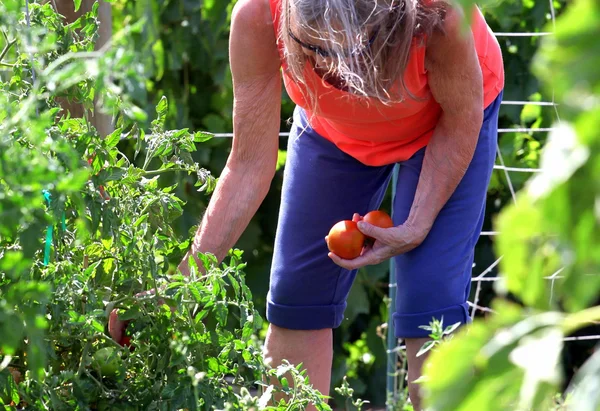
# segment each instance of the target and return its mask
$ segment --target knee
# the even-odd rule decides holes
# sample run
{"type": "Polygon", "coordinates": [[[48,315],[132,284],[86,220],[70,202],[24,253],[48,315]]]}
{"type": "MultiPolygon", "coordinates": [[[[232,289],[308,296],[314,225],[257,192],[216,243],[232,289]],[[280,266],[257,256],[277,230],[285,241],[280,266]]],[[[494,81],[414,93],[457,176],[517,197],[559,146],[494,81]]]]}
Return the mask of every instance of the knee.
{"type": "Polygon", "coordinates": [[[264,349],[265,360],[268,362],[277,362],[283,358],[300,355],[306,353],[332,350],[332,328],[313,330],[298,330],[283,328],[270,323],[268,329],[264,349]]]}
{"type": "Polygon", "coordinates": [[[305,345],[318,344],[331,338],[332,334],[332,329],[328,328],[313,330],[303,330],[291,329],[269,324],[266,340],[266,344],[288,343],[296,345],[305,345]]]}

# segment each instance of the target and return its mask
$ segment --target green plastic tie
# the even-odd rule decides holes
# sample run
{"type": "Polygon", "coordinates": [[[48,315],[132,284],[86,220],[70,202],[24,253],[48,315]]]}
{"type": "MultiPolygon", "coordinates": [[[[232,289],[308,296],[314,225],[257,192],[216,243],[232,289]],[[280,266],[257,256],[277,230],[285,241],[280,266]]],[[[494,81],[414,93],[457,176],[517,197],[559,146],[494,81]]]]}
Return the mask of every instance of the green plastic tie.
{"type": "MultiPolygon", "coordinates": [[[[44,252],[44,266],[48,265],[50,261],[50,256],[53,239],[53,224],[49,224],[46,231],[45,247],[44,252]]],[[[51,193],[47,190],[43,190],[42,192],[47,204],[48,208],[50,208],[51,202],[51,193]]],[[[63,231],[66,231],[66,217],[63,211],[62,220],[62,227],[63,231]]]]}
{"type": "MultiPolygon", "coordinates": [[[[53,237],[53,224],[49,224],[46,231],[46,235],[44,255],[44,266],[48,266],[50,259],[50,255],[53,237]]],[[[46,201],[49,209],[51,202],[51,193],[47,190],[43,190],[43,196],[46,201]]]]}

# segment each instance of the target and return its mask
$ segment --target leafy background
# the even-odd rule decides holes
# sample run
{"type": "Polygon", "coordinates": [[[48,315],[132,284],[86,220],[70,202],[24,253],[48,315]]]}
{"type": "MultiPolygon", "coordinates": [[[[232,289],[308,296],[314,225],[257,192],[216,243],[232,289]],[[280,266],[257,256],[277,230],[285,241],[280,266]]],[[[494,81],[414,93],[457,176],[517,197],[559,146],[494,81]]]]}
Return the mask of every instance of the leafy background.
{"type": "MultiPolygon", "coordinates": [[[[147,64],[155,72],[147,104],[150,108],[163,93],[176,103],[171,106],[167,121],[172,127],[215,132],[231,132],[232,90],[227,54],[228,25],[233,2],[221,1],[187,1],[149,2],[152,6],[142,8],[135,1],[118,1],[112,4],[119,12],[113,23],[117,28],[125,17],[146,18],[148,22],[139,41],[139,46],[148,53],[147,64]]],[[[376,404],[385,403],[384,391],[386,360],[383,324],[387,322],[388,265],[362,269],[351,292],[344,322],[334,333],[335,353],[332,385],[338,385],[345,374],[358,394],[376,404]]],[[[247,280],[254,294],[257,309],[264,315],[269,269],[278,211],[282,177],[281,169],[273,181],[270,192],[238,244],[248,261],[247,280]]],[[[540,43],[540,37],[500,37],[506,72],[505,100],[552,101],[552,93],[542,89],[537,78],[530,69],[531,61],[540,43]]],[[[486,19],[495,32],[543,32],[551,18],[549,1],[508,1],[483,6],[486,19]]],[[[545,144],[546,132],[502,133],[499,143],[506,167],[538,167],[541,148],[545,144]]],[[[527,106],[502,106],[500,128],[521,127],[549,127],[556,116],[553,107],[527,106]]],[[[490,185],[484,231],[492,230],[492,221],[502,208],[513,201],[503,172],[495,171],[490,185]]],[[[199,148],[194,158],[210,170],[222,170],[230,148],[230,139],[214,139],[211,145],[199,148]]],[[[183,234],[196,224],[208,200],[194,192],[185,192],[183,184],[179,193],[186,202],[184,215],[175,223],[183,234]]],[[[479,274],[497,259],[491,237],[482,237],[476,249],[476,265],[474,275],[479,274]]],[[[283,90],[281,131],[288,131],[287,121],[291,118],[293,105],[283,90]]],[[[487,307],[495,294],[491,286],[484,282],[479,303],[487,307]]],[[[525,173],[511,173],[510,177],[515,190],[519,190],[530,175],[525,173]]],[[[566,1],[554,1],[558,16],[563,10],[566,1]]],[[[391,193],[387,194],[383,208],[390,204],[391,193]]],[[[280,140],[280,150],[285,150],[285,138],[280,140]]],[[[488,275],[495,276],[499,272],[495,269],[488,275]]]]}
{"type": "MultiPolygon", "coordinates": [[[[116,0],[112,1],[114,47],[106,56],[93,55],[97,8],[67,27],[48,4],[31,3],[31,31],[27,30],[22,1],[4,1],[0,22],[3,31],[2,102],[3,137],[0,167],[0,236],[0,330],[14,338],[2,340],[3,359],[13,356],[11,366],[23,373],[30,368],[18,390],[21,400],[64,410],[92,401],[122,407],[130,401],[156,408],[183,405],[197,407],[200,393],[218,406],[243,407],[259,400],[251,395],[230,392],[224,378],[235,374],[244,388],[255,389],[247,370],[236,368],[244,362],[259,372],[264,371],[257,349],[264,334],[265,298],[280,195],[282,169],[277,173],[269,194],[237,245],[243,252],[244,265],[233,255],[233,279],[220,277],[230,266],[215,270],[211,283],[196,286],[174,280],[170,304],[181,307],[213,300],[204,315],[210,317],[210,341],[199,336],[206,329],[166,309],[155,313],[148,302],[126,314],[133,319],[148,317],[150,323],[135,336],[149,345],[124,359],[131,371],[124,385],[97,384],[84,351],[112,344],[105,336],[106,302],[116,300],[124,308],[133,303],[132,295],[155,284],[166,284],[164,273],[172,273],[200,217],[214,183],[206,169],[218,177],[230,150],[230,138],[207,139],[200,131],[231,132],[232,90],[227,59],[228,30],[233,1],[145,1],[116,0]],[[60,101],[82,102],[88,111],[100,95],[106,108],[114,109],[117,132],[104,141],[90,127],[90,118],[53,120],[60,101]],[[49,221],[56,221],[55,263],[42,264],[44,229],[49,221]],[[239,295],[226,327],[223,312],[226,295],[245,285],[249,288],[239,295]],[[45,215],[41,188],[56,186],[50,215],[45,215]],[[105,184],[117,195],[108,204],[98,200],[98,186],[105,184]],[[211,353],[200,361],[192,354],[189,373],[181,373],[187,351],[211,353]],[[85,52],[90,59],[60,60],[68,52],[85,52]],[[252,330],[242,327],[240,313],[253,316],[252,330]],[[178,345],[152,338],[173,332],[178,345]],[[150,385],[148,375],[168,379],[172,383],[150,385]],[[147,355],[153,351],[167,354],[160,362],[147,355]],[[32,84],[32,61],[40,83],[32,84]],[[81,165],[93,153],[91,170],[81,165]],[[176,392],[178,385],[191,385],[194,389],[176,392]],[[51,377],[41,384],[36,378],[46,374],[51,377]],[[141,203],[118,200],[140,197],[141,203]],[[181,404],[172,403],[175,394],[183,399],[181,404]],[[59,224],[66,210],[66,229],[59,224]],[[158,260],[140,258],[150,254],[158,260]]],[[[585,194],[583,188],[600,179],[592,164],[575,175],[576,180],[546,202],[524,201],[524,208],[512,208],[512,197],[503,172],[495,171],[490,187],[484,231],[496,229],[495,220],[509,233],[496,242],[484,236],[477,246],[475,276],[503,254],[508,256],[489,276],[509,274],[504,289],[485,282],[479,304],[496,308],[500,314],[493,322],[477,323],[474,340],[460,339],[448,348],[453,366],[464,363],[465,347],[483,347],[496,333],[520,323],[524,314],[518,308],[494,301],[499,294],[536,314],[537,310],[577,311],[594,304],[595,282],[581,281],[576,272],[597,273],[598,256],[590,251],[598,244],[593,192],[585,194]],[[545,306],[548,290],[541,279],[574,253],[581,263],[567,270],[554,306],[545,306]],[[539,232],[567,239],[557,244],[535,237],[539,232]],[[542,244],[548,252],[536,254],[542,244]]],[[[599,8],[583,0],[572,6],[560,0],[553,3],[559,18],[573,7],[582,21],[566,14],[560,46],[547,41],[544,55],[538,53],[542,38],[500,37],[507,77],[505,100],[551,101],[555,95],[561,98],[560,114],[578,123],[577,132],[596,150],[593,119],[576,115],[593,106],[598,89],[592,60],[580,65],[577,59],[587,50],[595,50],[593,24],[599,8]],[[537,55],[537,70],[530,65],[537,55]]],[[[384,264],[361,271],[351,293],[345,321],[335,332],[333,387],[343,387],[345,376],[355,394],[377,406],[385,403],[385,324],[387,320],[388,266],[384,264]]],[[[510,394],[505,405],[518,396],[523,374],[506,359],[516,343],[500,348],[498,356],[474,358],[489,365],[484,389],[458,371],[436,373],[440,366],[433,360],[430,390],[447,403],[433,403],[434,409],[482,404],[463,393],[470,392],[485,404],[501,392],[510,394]],[[498,386],[498,380],[513,381],[514,387],[498,386]]],[[[495,32],[552,31],[550,2],[509,1],[484,2],[485,16],[495,32]]],[[[595,341],[571,342],[563,347],[555,343],[556,329],[567,336],[585,332],[582,319],[557,315],[543,319],[538,327],[550,332],[550,347],[560,347],[563,387],[594,350],[595,341]]],[[[498,141],[507,167],[539,167],[548,135],[544,133],[503,133],[498,141]]],[[[550,127],[556,117],[553,107],[502,106],[500,127],[550,127]]],[[[283,91],[281,130],[286,131],[293,106],[283,91]]],[[[515,190],[524,188],[529,174],[510,173],[515,190]]],[[[10,378],[2,390],[14,399],[16,391],[10,378]]],[[[349,389],[331,391],[341,405],[349,389]]],[[[283,167],[285,138],[279,142],[283,167]]],[[[553,390],[540,394],[547,400],[553,390]]]]}

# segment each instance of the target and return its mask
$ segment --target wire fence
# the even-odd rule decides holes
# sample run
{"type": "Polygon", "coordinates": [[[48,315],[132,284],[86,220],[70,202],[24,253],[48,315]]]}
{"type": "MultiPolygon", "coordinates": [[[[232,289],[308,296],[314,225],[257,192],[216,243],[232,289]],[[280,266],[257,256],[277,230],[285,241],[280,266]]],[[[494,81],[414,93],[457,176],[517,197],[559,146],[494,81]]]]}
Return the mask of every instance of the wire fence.
{"type": "MultiPolygon", "coordinates": [[[[399,344],[394,335],[393,324],[388,324],[388,365],[387,386],[388,410],[395,409],[395,405],[401,397],[406,386],[406,362],[402,352],[405,347],[399,344]]],[[[468,301],[471,317],[493,314],[494,310],[482,304],[481,299],[481,294],[485,284],[504,280],[498,273],[498,268],[503,256],[499,256],[496,260],[478,274],[473,275],[472,284],[474,291],[472,300],[468,301]]],[[[519,168],[506,166],[498,145],[497,163],[493,168],[503,174],[506,183],[510,191],[513,202],[517,203],[517,197],[511,174],[516,173],[527,173],[532,174],[543,173],[544,169],[536,168],[519,168]]],[[[555,115],[555,123],[560,123],[560,117],[557,104],[554,100],[554,92],[551,101],[536,102],[528,101],[503,101],[502,106],[520,106],[531,105],[553,107],[555,115]]],[[[498,129],[498,134],[515,133],[546,133],[554,131],[556,127],[537,128],[516,127],[498,129]]],[[[539,32],[507,33],[501,32],[494,34],[498,37],[531,37],[550,36],[554,32],[539,32]]],[[[565,342],[600,340],[600,335],[580,335],[563,338],[565,342]]],[[[550,282],[550,300],[553,300],[556,280],[561,279],[561,269],[544,279],[550,282]]],[[[390,276],[390,306],[394,307],[396,283],[393,276],[390,276]]],[[[556,24],[556,13],[553,0],[549,0],[550,14],[553,28],[556,24]]],[[[480,238],[497,236],[501,233],[496,231],[482,231],[480,238]]]]}
{"type": "MultiPolygon", "coordinates": [[[[396,401],[402,398],[402,392],[406,386],[406,364],[405,357],[402,352],[405,348],[394,336],[393,322],[389,321],[387,328],[388,359],[387,374],[387,380],[388,410],[394,409],[396,401]]],[[[493,309],[484,305],[481,300],[481,295],[485,284],[504,280],[498,273],[499,265],[503,257],[499,256],[493,263],[472,277],[472,285],[474,289],[472,300],[468,301],[471,317],[494,314],[493,309]]],[[[513,202],[517,203],[517,193],[511,174],[516,173],[536,174],[545,172],[540,168],[507,167],[498,144],[497,162],[494,166],[494,170],[503,174],[513,202]]],[[[560,123],[559,106],[554,100],[554,95],[551,101],[540,101],[510,100],[502,101],[502,106],[524,106],[529,105],[547,107],[553,107],[557,124],[560,123]]],[[[558,129],[555,127],[513,127],[498,129],[498,134],[521,133],[548,133],[558,129]]],[[[395,306],[397,284],[394,275],[395,270],[393,258],[390,262],[390,279],[389,286],[390,308],[395,306]]],[[[495,33],[496,37],[536,37],[551,36],[553,32],[524,32],[510,33],[500,32],[495,33]]],[[[600,335],[584,335],[582,336],[570,336],[562,339],[566,342],[596,340],[600,340],[600,335]]],[[[562,278],[559,273],[563,270],[558,271],[545,279],[550,282],[552,300],[554,293],[555,281],[562,278]]],[[[481,237],[494,237],[501,234],[497,231],[481,231],[481,237]]],[[[553,0],[549,0],[551,18],[554,26],[556,15],[553,0]]],[[[210,133],[215,138],[232,138],[234,133],[210,133]]],[[[392,186],[395,190],[397,179],[397,167],[394,176],[392,186]]],[[[284,139],[289,136],[289,132],[282,132],[278,135],[284,139]]],[[[478,266],[474,263],[474,269],[478,266]]]]}

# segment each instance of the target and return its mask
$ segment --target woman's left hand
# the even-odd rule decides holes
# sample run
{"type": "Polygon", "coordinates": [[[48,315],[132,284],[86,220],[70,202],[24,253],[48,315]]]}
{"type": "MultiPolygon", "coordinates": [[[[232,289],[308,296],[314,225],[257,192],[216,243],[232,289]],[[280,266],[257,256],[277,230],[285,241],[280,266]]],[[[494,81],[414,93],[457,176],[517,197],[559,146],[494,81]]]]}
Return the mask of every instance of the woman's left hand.
{"type": "Polygon", "coordinates": [[[421,244],[427,236],[428,231],[420,230],[407,223],[391,228],[381,228],[370,224],[364,221],[358,221],[358,229],[367,236],[376,239],[373,244],[365,247],[359,257],[350,260],[344,259],[330,252],[328,256],[338,265],[349,270],[361,268],[365,266],[378,264],[390,258],[407,252],[412,250],[421,244]]]}

